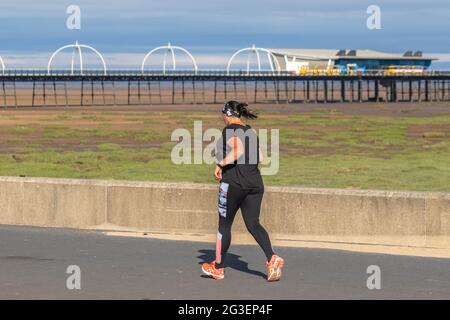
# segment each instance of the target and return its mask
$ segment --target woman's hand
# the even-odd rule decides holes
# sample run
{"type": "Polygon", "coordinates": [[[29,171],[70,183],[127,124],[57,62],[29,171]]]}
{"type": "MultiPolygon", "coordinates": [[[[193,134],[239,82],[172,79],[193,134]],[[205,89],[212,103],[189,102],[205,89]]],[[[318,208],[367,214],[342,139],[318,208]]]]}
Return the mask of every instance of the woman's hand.
{"type": "Polygon", "coordinates": [[[222,178],[222,169],[218,166],[215,167],[214,176],[216,180],[221,180],[222,178]]]}

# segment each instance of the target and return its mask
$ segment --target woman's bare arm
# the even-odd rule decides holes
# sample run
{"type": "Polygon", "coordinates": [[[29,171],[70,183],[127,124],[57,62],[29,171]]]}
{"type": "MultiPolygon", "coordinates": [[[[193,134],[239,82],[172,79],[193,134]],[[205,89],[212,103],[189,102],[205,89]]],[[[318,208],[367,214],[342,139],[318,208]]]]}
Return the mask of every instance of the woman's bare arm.
{"type": "Polygon", "coordinates": [[[259,146],[259,161],[260,163],[264,161],[264,156],[261,148],[259,146]]]}

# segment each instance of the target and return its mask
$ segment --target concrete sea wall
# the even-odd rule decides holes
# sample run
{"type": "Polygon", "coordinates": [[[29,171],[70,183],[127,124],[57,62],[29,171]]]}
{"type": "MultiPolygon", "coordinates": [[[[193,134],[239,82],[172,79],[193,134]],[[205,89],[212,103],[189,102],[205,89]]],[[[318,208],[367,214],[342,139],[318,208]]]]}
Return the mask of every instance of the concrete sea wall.
{"type": "MultiPolygon", "coordinates": [[[[217,186],[200,184],[67,179],[0,177],[0,224],[89,229],[98,229],[102,226],[113,226],[123,229],[150,231],[215,233],[217,222],[217,186]]],[[[267,187],[262,206],[261,221],[270,233],[282,238],[312,241],[355,243],[408,246],[436,248],[450,248],[450,193],[404,192],[301,188],[297,187],[267,187]]],[[[240,213],[233,227],[234,233],[246,232],[240,213]]]]}

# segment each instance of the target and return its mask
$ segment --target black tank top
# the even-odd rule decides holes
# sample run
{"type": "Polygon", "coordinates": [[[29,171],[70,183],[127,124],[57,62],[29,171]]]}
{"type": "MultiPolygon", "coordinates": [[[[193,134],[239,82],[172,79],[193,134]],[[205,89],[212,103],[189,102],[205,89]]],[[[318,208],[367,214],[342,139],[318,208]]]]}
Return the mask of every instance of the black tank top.
{"type": "Polygon", "coordinates": [[[254,130],[250,126],[246,125],[230,124],[223,129],[222,133],[222,137],[218,142],[216,150],[216,156],[218,161],[222,160],[231,151],[231,147],[227,145],[227,141],[234,136],[238,137],[242,143],[245,151],[243,155],[233,163],[225,166],[222,171],[222,181],[234,183],[238,185],[243,189],[258,190],[263,190],[264,188],[263,181],[258,167],[259,159],[259,140],[254,130]]]}

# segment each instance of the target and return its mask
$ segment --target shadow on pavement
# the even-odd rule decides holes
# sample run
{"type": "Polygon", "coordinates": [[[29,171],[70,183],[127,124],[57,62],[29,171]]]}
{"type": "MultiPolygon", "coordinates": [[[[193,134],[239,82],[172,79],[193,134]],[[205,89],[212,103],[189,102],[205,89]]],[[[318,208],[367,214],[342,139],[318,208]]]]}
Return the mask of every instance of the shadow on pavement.
{"type": "MultiPolygon", "coordinates": [[[[227,253],[225,263],[225,267],[227,267],[243,272],[253,275],[261,277],[266,279],[266,274],[256,270],[248,269],[248,263],[244,261],[240,260],[241,256],[230,253],[227,253]]],[[[201,254],[197,257],[201,260],[199,263],[200,265],[206,262],[212,262],[215,258],[215,251],[208,249],[203,249],[198,251],[201,254]]],[[[204,275],[203,277],[209,277],[204,275]]]]}

